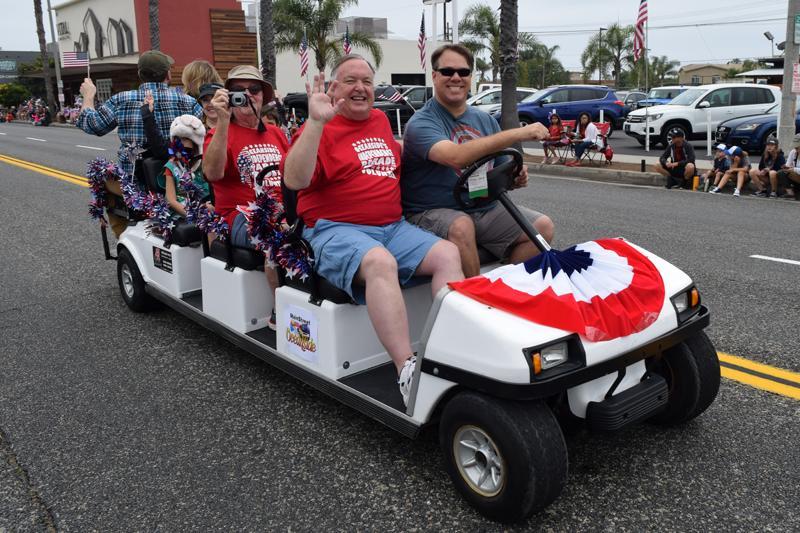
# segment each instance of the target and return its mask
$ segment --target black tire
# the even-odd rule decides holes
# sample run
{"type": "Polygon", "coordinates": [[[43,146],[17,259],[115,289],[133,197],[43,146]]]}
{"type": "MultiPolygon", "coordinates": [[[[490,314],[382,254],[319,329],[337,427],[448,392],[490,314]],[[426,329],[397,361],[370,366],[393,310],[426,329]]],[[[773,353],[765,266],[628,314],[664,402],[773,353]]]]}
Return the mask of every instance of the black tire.
{"type": "Polygon", "coordinates": [[[496,399],[477,393],[465,392],[459,394],[449,401],[443,410],[439,430],[440,442],[444,455],[446,469],[457,489],[467,501],[483,515],[493,520],[509,523],[518,522],[545,508],[559,496],[566,482],[568,469],[568,457],[566,445],[559,425],[550,409],[542,402],[513,402],[496,399]],[[499,470],[497,486],[491,487],[494,477],[485,481],[469,479],[471,475],[480,476],[481,466],[499,462],[499,470]],[[477,442],[482,434],[488,450],[496,450],[496,455],[475,451],[474,458],[470,456],[472,447],[461,443],[477,442]],[[474,461],[474,465],[462,465],[463,461],[474,461]]]}
{"type": "Polygon", "coordinates": [[[531,117],[527,115],[519,115],[518,117],[520,125],[520,127],[523,127],[530,124],[534,123],[534,119],[531,117]]]}
{"type": "Polygon", "coordinates": [[[636,138],[637,141],[641,147],[645,147],[646,145],[646,140],[644,139],[640,139],[636,138]]]}
{"type": "Polygon", "coordinates": [[[156,307],[156,302],[150,295],[146,293],[145,284],[138,267],[135,261],[127,249],[123,248],[118,252],[117,265],[117,274],[120,291],[123,299],[128,307],[135,312],[145,312],[151,310],[156,307]]]}
{"type": "Polygon", "coordinates": [[[665,410],[652,417],[651,421],[661,425],[670,426],[683,424],[694,418],[706,410],[713,402],[719,390],[720,378],[720,368],[716,352],[712,344],[703,331],[698,334],[664,352],[660,361],[650,369],[666,378],[669,389],[669,398],[665,410]]]}
{"type": "Polygon", "coordinates": [[[680,123],[668,123],[662,130],[661,136],[658,140],[664,147],[668,146],[672,138],[673,134],[679,130],[679,131],[683,132],[685,138],[688,140],[690,136],[690,132],[688,128],[684,125],[680,123]]]}

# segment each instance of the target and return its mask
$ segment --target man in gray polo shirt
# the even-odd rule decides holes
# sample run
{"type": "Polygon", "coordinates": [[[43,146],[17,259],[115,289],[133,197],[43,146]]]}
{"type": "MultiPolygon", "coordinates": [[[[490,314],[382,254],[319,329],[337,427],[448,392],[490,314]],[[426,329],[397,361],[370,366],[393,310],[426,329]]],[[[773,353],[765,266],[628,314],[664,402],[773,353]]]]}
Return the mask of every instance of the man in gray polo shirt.
{"type": "MultiPolygon", "coordinates": [[[[407,220],[456,244],[459,249],[464,274],[468,277],[480,274],[478,246],[485,248],[498,258],[519,263],[537,254],[538,250],[504,208],[497,202],[464,211],[455,201],[452,193],[461,170],[481,158],[519,142],[546,139],[549,134],[546,128],[538,123],[502,132],[496,121],[486,113],[466,105],[474,59],[472,53],[462,45],[443,45],[431,55],[435,96],[423,108],[414,114],[408,123],[404,137],[401,186],[404,212],[407,220]]],[[[552,240],[554,231],[553,223],[546,215],[521,207],[522,211],[548,241],[552,240]]],[[[527,186],[527,168],[523,167],[515,183],[516,187],[527,186]]]]}

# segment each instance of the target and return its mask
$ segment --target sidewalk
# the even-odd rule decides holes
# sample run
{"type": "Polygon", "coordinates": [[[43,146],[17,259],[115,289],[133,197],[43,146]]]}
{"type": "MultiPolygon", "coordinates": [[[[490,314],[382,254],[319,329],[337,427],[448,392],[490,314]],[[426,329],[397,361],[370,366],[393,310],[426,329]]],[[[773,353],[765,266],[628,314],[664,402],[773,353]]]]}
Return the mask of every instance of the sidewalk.
{"type": "MultiPolygon", "coordinates": [[[[47,126],[43,127],[51,127],[72,128],[77,128],[74,124],[52,122],[47,126]]],[[[34,125],[31,122],[26,120],[18,120],[16,119],[9,122],[9,123],[22,124],[26,124],[32,126],[34,125]]]]}
{"type": "MultiPolygon", "coordinates": [[[[542,148],[524,148],[525,161],[531,173],[570,177],[599,181],[613,182],[638,185],[661,186],[666,186],[666,178],[651,169],[658,163],[661,152],[653,150],[647,155],[637,155],[615,154],[610,165],[603,163],[589,164],[579,167],[567,167],[561,164],[547,165],[542,164],[544,153],[542,148]],[[645,161],[645,172],[641,171],[641,160],[645,161]]],[[[704,160],[699,154],[696,162],[698,174],[707,170],[712,168],[712,162],[704,160]]]]}

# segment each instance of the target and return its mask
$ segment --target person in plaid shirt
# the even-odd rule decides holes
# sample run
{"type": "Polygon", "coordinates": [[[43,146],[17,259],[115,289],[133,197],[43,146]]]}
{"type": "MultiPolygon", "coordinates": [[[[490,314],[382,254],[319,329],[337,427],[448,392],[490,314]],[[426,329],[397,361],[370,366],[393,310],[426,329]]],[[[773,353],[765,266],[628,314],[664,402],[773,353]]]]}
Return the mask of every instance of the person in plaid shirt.
{"type": "Polygon", "coordinates": [[[121,143],[118,153],[118,162],[121,168],[129,174],[133,172],[136,156],[146,143],[146,139],[140,110],[147,91],[151,91],[155,101],[154,113],[161,135],[165,138],[169,138],[170,124],[177,117],[188,113],[202,119],[202,108],[193,97],[182,94],[167,85],[170,80],[170,67],[173,62],[172,58],[158,51],[151,50],[143,53],[140,57],[138,64],[139,77],[142,82],[138,89],[115,94],[98,108],[93,105],[97,89],[91,80],[87,77],[79,89],[83,98],[83,105],[76,125],[85,132],[93,135],[102,136],[118,128],[118,133],[121,143]]]}

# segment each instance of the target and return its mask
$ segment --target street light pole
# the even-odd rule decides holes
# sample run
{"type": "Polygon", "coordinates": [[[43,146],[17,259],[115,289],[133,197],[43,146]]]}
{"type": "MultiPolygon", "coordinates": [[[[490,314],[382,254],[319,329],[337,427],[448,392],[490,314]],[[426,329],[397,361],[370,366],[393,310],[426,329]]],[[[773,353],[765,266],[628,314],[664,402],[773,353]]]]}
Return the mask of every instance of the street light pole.
{"type": "Polygon", "coordinates": [[[63,91],[63,83],[61,78],[60,65],[60,47],[54,29],[52,9],[50,0],[47,0],[47,5],[51,34],[55,56],[55,67],[57,84],[59,108],[62,108],[65,102],[63,91]]]}
{"type": "Polygon", "coordinates": [[[778,130],[778,135],[780,147],[787,152],[792,147],[792,138],[795,134],[795,96],[792,92],[793,78],[793,66],[798,60],[800,45],[795,39],[795,17],[800,14],[800,0],[789,0],[788,7],[785,48],[784,49],[784,63],[780,118],[778,130]]]}
{"type": "Polygon", "coordinates": [[[598,47],[597,49],[599,66],[598,69],[599,70],[598,75],[598,85],[602,85],[603,64],[602,57],[602,32],[607,29],[602,27],[599,30],[599,34],[598,47]]]}

